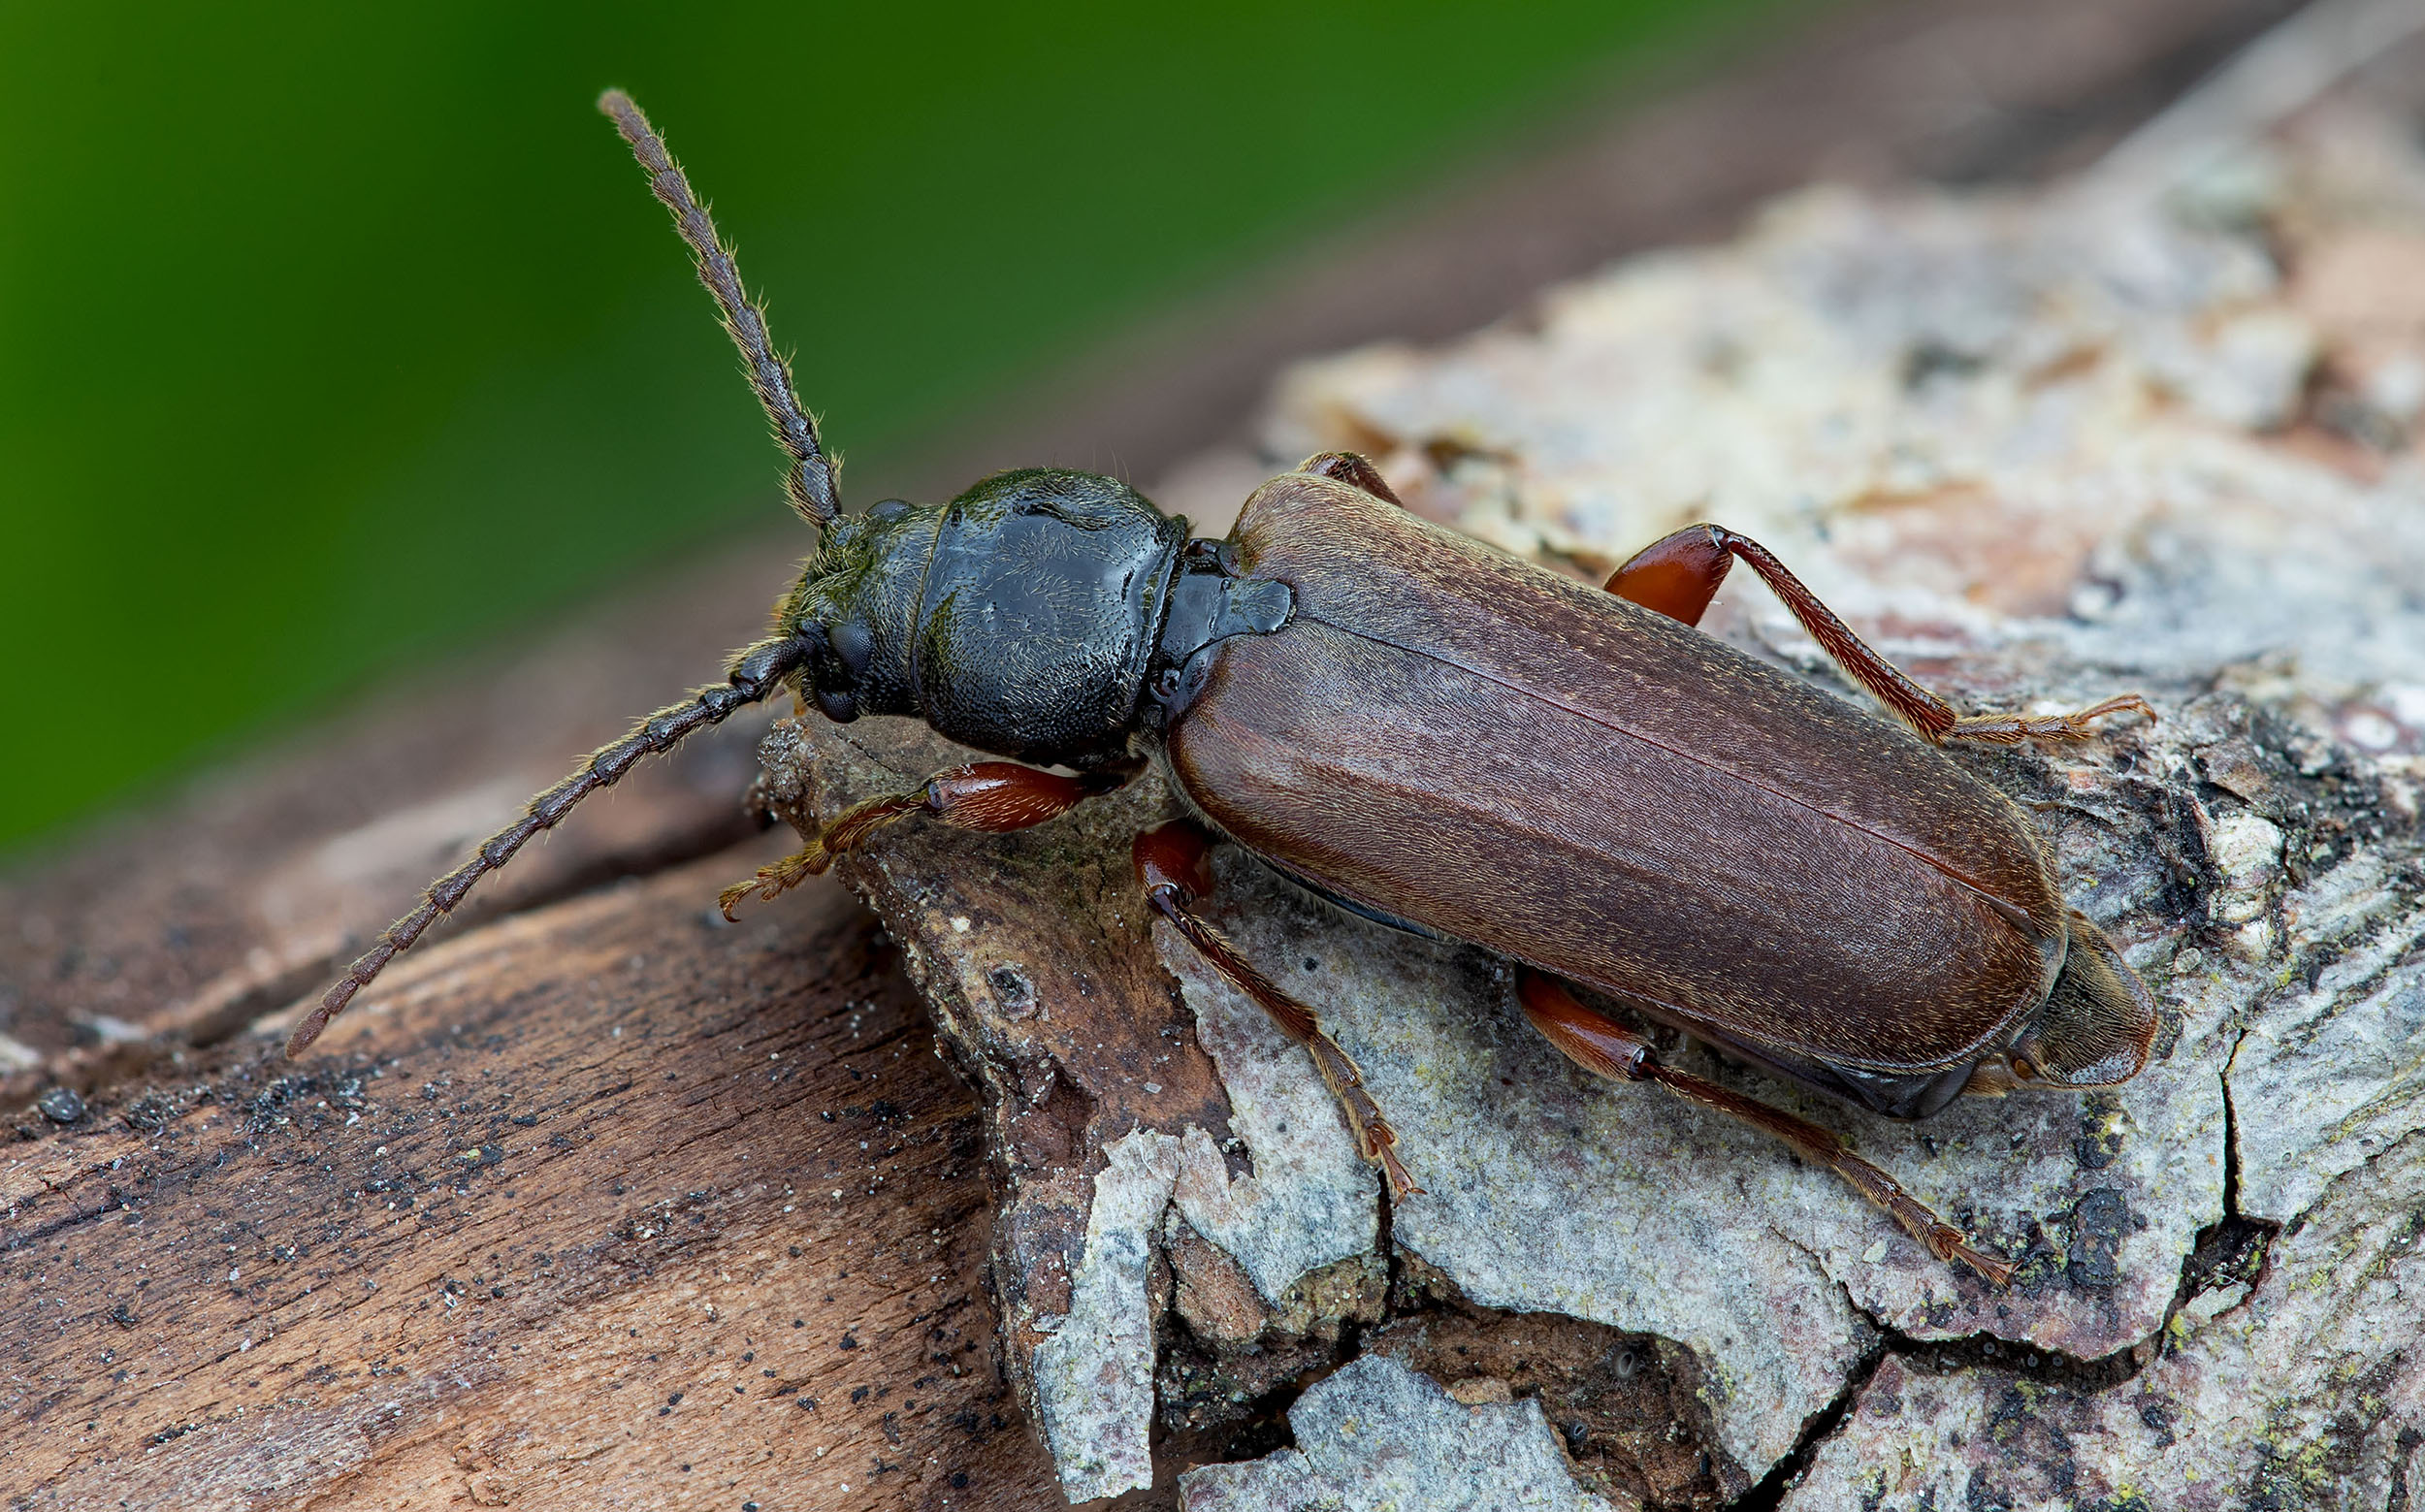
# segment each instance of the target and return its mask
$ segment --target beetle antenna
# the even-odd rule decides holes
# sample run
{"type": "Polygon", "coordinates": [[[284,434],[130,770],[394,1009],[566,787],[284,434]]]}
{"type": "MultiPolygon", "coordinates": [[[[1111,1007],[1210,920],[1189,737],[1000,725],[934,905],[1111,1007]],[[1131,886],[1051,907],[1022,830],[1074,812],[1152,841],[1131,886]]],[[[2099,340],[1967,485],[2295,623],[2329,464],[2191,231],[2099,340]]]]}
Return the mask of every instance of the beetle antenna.
{"type": "Polygon", "coordinates": [[[806,644],[793,638],[773,638],[749,648],[736,658],[726,684],[707,687],[639,722],[626,737],[595,751],[571,775],[533,798],[520,818],[486,840],[468,860],[431,885],[417,907],[390,926],[328,991],[289,1038],[287,1055],[298,1057],[396,955],[410,948],[436,919],[456,907],[482,877],[503,865],[534,834],[552,827],[588,795],[616,782],[643,756],[667,751],[697,730],[720,724],[736,710],[769,696],[807,658],[806,644]]]}
{"type": "Polygon", "coordinates": [[[800,403],[788,362],[772,347],[761,305],[749,299],[730,249],[721,241],[706,208],[698,202],[683,172],[637,105],[621,89],[608,89],[598,98],[598,108],[611,118],[649,177],[654,195],[672,212],[677,230],[694,254],[698,277],[716,301],[724,327],[741,352],[749,380],[792,464],[784,481],[791,507],[820,529],[831,525],[841,512],[833,466],[822,449],[815,423],[800,403]]]}

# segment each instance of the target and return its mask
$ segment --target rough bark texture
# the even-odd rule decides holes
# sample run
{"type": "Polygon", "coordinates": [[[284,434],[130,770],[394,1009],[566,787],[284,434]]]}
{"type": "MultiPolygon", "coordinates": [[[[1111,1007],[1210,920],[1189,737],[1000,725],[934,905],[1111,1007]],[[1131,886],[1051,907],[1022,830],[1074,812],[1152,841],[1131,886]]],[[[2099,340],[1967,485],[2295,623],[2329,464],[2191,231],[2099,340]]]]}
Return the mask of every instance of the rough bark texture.
{"type": "MultiPolygon", "coordinates": [[[[1521,1023],[1496,962],[1342,918],[1230,856],[1217,917],[1267,974],[1307,998],[1362,1066],[1426,1192],[1386,1207],[1309,1063],[1141,910],[1125,881],[1127,837],[1174,806],[1153,783],[1010,841],[903,828],[852,863],[982,1090],[1004,1187],[993,1260],[1009,1361],[1074,1499],[1145,1485],[1184,1456],[1248,1454],[1288,1403],[1297,1443],[1256,1468],[1181,1476],[1191,1506],[1390,1505],[1398,1461],[1375,1454],[1359,1483],[1323,1435],[1397,1440],[1419,1463],[1469,1427],[1372,1359],[1413,1361],[1474,1406],[1518,1391],[1550,1412],[1493,1432],[1558,1437],[1590,1495],[1671,1506],[1750,1497],[1796,1506],[2404,1504],[2425,1421],[2399,1268],[2416,1233],[2406,1200],[2425,1102],[2410,1040],[2424,1019],[2425,482],[2413,453],[2425,398],[2425,175],[2411,48],[2254,143],[2216,143],[2185,178],[2115,168],[2025,197],[1811,192],[1778,205],[1736,243],[1637,260],[1543,297],[1532,318],[1435,352],[1382,348],[1303,368],[1284,384],[1255,461],[1268,468],[1342,445],[1373,453],[1410,507],[1590,577],[1694,517],[1761,537],[1892,657],[1969,708],[2045,712],[2138,690],[2162,715],[2065,747],[1954,754],[2036,810],[2068,897],[2109,931],[2157,994],[2164,1022],[2149,1071],[2112,1092],[1971,1101],[1915,1129],[1870,1119],[1680,1048],[1689,1064],[1837,1128],[2021,1269],[2006,1293],[1932,1261],[1835,1182],[1750,1132],[1573,1071],[1521,1023]],[[1351,1360],[1316,1396],[1293,1384],[1351,1360]]],[[[802,721],[768,740],[769,797],[799,826],[959,758],[922,734],[802,721]]],[[[1741,573],[1709,627],[1854,695],[1775,602],[1741,573]]],[[[1513,1493],[1430,1481],[1438,1505],[1504,1503],[1513,1493]]]]}

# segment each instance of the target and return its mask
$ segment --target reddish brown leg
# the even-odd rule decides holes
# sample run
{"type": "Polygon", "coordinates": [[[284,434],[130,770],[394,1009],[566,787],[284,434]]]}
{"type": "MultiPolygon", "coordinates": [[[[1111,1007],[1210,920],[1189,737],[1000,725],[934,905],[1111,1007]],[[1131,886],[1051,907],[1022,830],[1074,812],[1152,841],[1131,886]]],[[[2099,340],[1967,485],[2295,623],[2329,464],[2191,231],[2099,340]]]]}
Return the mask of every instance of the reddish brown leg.
{"type": "Polygon", "coordinates": [[[1910,727],[1932,742],[1956,740],[2014,745],[2027,738],[2085,739],[2091,734],[2087,723],[2105,715],[2128,711],[2155,720],[2155,713],[2140,694],[2121,695],[2072,713],[2043,717],[2006,715],[1959,716],[1943,699],[1919,685],[1858,637],[1777,559],[1757,542],[1714,525],[1698,524],[1662,538],[1620,567],[1604,586],[1611,592],[1692,626],[1698,624],[1735,557],[1747,562],[1841,669],[1910,727]]]}
{"type": "Polygon", "coordinates": [[[1613,1019],[1585,1008],[1552,980],[1527,970],[1520,979],[1519,997],[1528,1018],[1553,1045],[1585,1070],[1619,1080],[1652,1080],[1682,1096],[1765,1131],[1814,1162],[1832,1171],[1891,1216],[1940,1260],[1963,1263],[1998,1288],[2009,1285],[2015,1267],[1971,1246],[1963,1235],[1912,1196],[1887,1173],[1852,1152],[1834,1133],[1658,1061],[1653,1046],[1613,1019]]]}
{"type": "Polygon", "coordinates": [[[720,906],[728,918],[733,918],[736,905],[753,892],[767,901],[828,868],[836,856],[857,849],[879,829],[920,813],[953,826],[998,833],[1021,830],[1054,819],[1085,799],[1117,789],[1142,768],[1130,763],[1070,777],[1008,762],[987,761],[938,772],[918,789],[868,799],[844,812],[802,850],[760,870],[753,879],[727,888],[720,895],[720,906]]]}
{"type": "Polygon", "coordinates": [[[1359,1069],[1345,1051],[1320,1028],[1313,1012],[1279,989],[1240,954],[1231,941],[1188,907],[1211,889],[1208,856],[1210,838],[1193,820],[1180,820],[1139,834],[1132,849],[1136,876],[1149,902],[1221,976],[1260,1006],[1288,1037],[1306,1046],[1328,1086],[1340,1102],[1362,1158],[1381,1167],[1395,1198],[1404,1198],[1420,1192],[1395,1153],[1397,1138],[1366,1088],[1359,1069]]]}
{"type": "Polygon", "coordinates": [[[1606,591],[1689,626],[1698,626],[1731,565],[1731,559],[1714,537],[1712,526],[1693,526],[1674,532],[1650,545],[1619,567],[1604,584],[1606,591]]]}
{"type": "Polygon", "coordinates": [[[1404,505],[1370,461],[1358,454],[1347,452],[1324,452],[1307,459],[1298,470],[1331,478],[1346,483],[1392,504],[1404,505]]]}

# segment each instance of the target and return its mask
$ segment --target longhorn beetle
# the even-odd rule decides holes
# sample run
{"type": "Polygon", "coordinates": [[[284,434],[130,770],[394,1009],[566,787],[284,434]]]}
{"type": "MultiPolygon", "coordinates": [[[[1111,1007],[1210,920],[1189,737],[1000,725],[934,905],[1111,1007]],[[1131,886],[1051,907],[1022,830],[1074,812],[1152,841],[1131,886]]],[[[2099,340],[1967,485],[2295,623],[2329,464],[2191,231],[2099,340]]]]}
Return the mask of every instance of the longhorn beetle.
{"type": "Polygon", "coordinates": [[[1156,763],[1194,814],[1136,837],[1134,874],[1152,909],[1311,1054],[1358,1143],[1401,1197],[1420,1191],[1357,1067],[1305,1006],[1255,969],[1195,908],[1209,890],[1208,845],[1223,837],[1309,890],[1381,923],[1477,945],[1517,964],[1522,1012],[1568,1057],[1614,1080],[1646,1081],[1764,1130],[1849,1182],[1934,1253],[2004,1285],[2013,1273],[1826,1129],[1672,1067],[1633,1029],[1580,1003],[1561,982],[1579,981],[1733,1056],[1897,1119],[1929,1116],[1958,1095],[2117,1084],[2143,1068],[2157,1019],[2150,995],[2103,934],[2062,899],[2028,822],[2012,802],[1946,758],[1943,743],[2083,739],[2100,715],[2154,712],[2135,694],[2057,717],[1961,716],[1876,654],[1756,541],[1700,524],[1653,543],[1597,591],[1414,517],[1364,458],[1326,452],[1254,492],[1226,540],[1201,539],[1119,480],[1061,468],[1002,471],[939,507],[889,500],[846,517],[817,430],[704,209],[638,107],[612,90],[600,100],[674,218],[790,462],[785,493],[823,538],[764,639],[736,655],[725,681],[650,716],[533,801],[354,962],[291,1037],[298,1055],[381,969],[526,842],[645,757],[786,689],[837,723],[871,715],[918,716],[950,739],[997,756],[848,809],[801,851],[722,895],[773,897],[910,816],[994,833],[1042,824],[1156,763]],[[1761,576],[1843,671],[1900,721],[1892,725],[1694,628],[1734,560],[1761,576]]]}

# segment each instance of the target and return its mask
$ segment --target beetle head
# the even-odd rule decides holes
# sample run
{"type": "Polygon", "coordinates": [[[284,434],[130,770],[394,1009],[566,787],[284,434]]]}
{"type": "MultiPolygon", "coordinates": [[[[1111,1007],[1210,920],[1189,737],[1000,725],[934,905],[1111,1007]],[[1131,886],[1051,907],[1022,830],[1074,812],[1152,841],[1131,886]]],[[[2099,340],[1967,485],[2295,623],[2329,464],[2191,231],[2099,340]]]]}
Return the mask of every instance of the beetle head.
{"type": "Polygon", "coordinates": [[[1186,527],[1116,479],[1073,470],[1037,468],[995,473],[942,507],[889,501],[835,524],[782,610],[782,631],[812,648],[799,686],[829,718],[846,722],[862,714],[916,714],[960,744],[1026,760],[1086,767],[1123,755],[1137,716],[1148,660],[1186,527]]]}
{"type": "Polygon", "coordinates": [[[861,515],[835,521],[780,610],[779,631],[798,637],[808,648],[808,660],[798,675],[799,689],[828,719],[845,724],[864,714],[919,713],[915,692],[913,647],[922,589],[946,510],[887,499],[861,515]]]}

